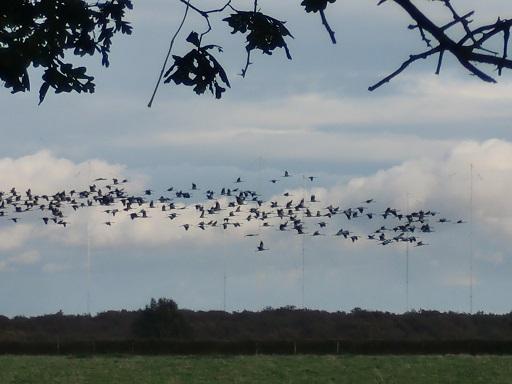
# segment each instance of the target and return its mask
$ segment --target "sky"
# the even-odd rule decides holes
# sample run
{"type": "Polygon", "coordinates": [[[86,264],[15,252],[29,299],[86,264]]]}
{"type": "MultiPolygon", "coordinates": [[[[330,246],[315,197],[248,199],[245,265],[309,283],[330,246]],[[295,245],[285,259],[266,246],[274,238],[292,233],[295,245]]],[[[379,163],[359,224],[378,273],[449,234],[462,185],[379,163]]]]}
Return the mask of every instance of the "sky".
{"type": "MultiPolygon", "coordinates": [[[[68,228],[45,227],[35,215],[19,222],[0,221],[0,313],[8,316],[53,313],[80,313],[142,308],[153,297],[172,297],[182,309],[239,311],[291,305],[333,311],[359,308],[396,312],[424,309],[470,311],[470,265],[473,265],[473,311],[510,312],[512,215],[509,193],[512,188],[512,78],[506,71],[495,85],[481,83],[447,56],[440,76],[434,75],[436,58],[415,64],[389,84],[371,93],[366,89],[399,66],[408,55],[425,49],[416,31],[409,31],[409,17],[391,1],[377,7],[376,1],[346,0],[329,6],[327,15],[339,42],[333,46],[317,15],[306,14],[296,1],[259,1],[262,11],[284,21],[295,38],[288,41],[293,61],[279,51],[270,56],[256,53],[245,80],[238,75],[245,62],[243,36],[233,35],[220,18],[211,17],[214,29],[205,39],[224,48],[217,56],[226,69],[232,86],[219,101],[210,95],[196,96],[189,88],[162,84],[152,109],[146,108],[168,45],[185,9],[176,1],[150,0],[137,2],[130,16],[135,34],[114,39],[109,70],[100,67],[98,57],[84,60],[97,82],[95,95],[49,94],[39,107],[37,92],[11,95],[6,88],[0,94],[0,191],[32,189],[35,194],[86,187],[97,177],[126,177],[134,194],[151,187],[159,196],[170,186],[186,190],[194,181],[204,190],[232,186],[237,176],[246,180],[246,187],[260,191],[265,199],[282,199],[284,191],[296,196],[316,195],[321,202],[348,207],[373,197],[375,213],[391,206],[401,209],[432,209],[453,220],[464,219],[465,225],[444,224],[426,239],[428,247],[410,247],[407,273],[405,245],[383,247],[369,240],[353,243],[329,236],[312,238],[247,226],[236,232],[184,230],[155,214],[151,220],[135,222],[120,216],[111,228],[104,225],[105,215],[100,208],[70,214],[68,228]],[[243,234],[258,230],[269,251],[255,252],[258,241],[243,234]],[[316,175],[314,182],[305,184],[301,175],[316,175]],[[295,177],[280,178],[286,169],[295,177]]],[[[504,0],[453,0],[462,14],[475,9],[475,24],[510,16],[510,6],[504,0]]],[[[204,20],[191,12],[172,53],[183,55],[189,47],[183,42],[188,32],[205,30],[204,20]]],[[[439,23],[448,20],[442,5],[416,1],[439,23]]],[[[355,223],[354,231],[367,231],[374,227],[355,223]]],[[[233,1],[237,8],[249,7],[247,0],[233,1]]],[[[204,6],[215,8],[222,2],[207,0],[204,6]]],[[[37,87],[37,70],[32,72],[33,88],[37,87]]]]}

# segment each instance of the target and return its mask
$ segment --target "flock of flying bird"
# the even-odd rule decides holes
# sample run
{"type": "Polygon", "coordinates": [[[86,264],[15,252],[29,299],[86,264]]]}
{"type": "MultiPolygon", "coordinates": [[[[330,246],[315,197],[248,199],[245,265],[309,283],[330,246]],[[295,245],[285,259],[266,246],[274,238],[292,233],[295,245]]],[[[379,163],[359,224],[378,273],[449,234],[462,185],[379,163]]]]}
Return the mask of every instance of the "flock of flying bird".
{"type": "MultiPolygon", "coordinates": [[[[281,232],[291,231],[299,235],[309,235],[314,237],[327,236],[327,228],[336,224],[334,217],[340,217],[351,222],[365,220],[382,221],[377,229],[366,235],[357,234],[343,227],[337,227],[330,235],[346,239],[354,243],[363,238],[385,245],[396,243],[407,243],[418,247],[428,245],[420,236],[434,231],[433,223],[448,223],[463,224],[463,220],[452,221],[431,210],[421,210],[409,212],[401,212],[398,208],[387,207],[379,212],[373,209],[375,205],[374,199],[367,199],[352,207],[344,207],[322,204],[313,193],[306,195],[304,190],[299,197],[287,192],[275,200],[264,201],[258,192],[241,188],[245,181],[238,176],[230,187],[223,187],[220,191],[206,190],[203,194],[197,183],[192,183],[188,190],[179,190],[172,187],[167,188],[165,194],[158,197],[153,190],[148,189],[139,195],[131,195],[124,189],[128,179],[114,179],[97,178],[87,187],[80,190],[61,191],[50,195],[33,193],[30,189],[22,193],[13,188],[6,192],[0,191],[0,218],[17,223],[22,220],[22,216],[30,212],[40,212],[42,224],[48,225],[52,224],[65,227],[69,225],[68,216],[70,212],[89,207],[101,207],[107,218],[102,224],[109,227],[115,224],[114,217],[125,214],[132,220],[143,220],[152,218],[147,214],[152,211],[162,211],[171,222],[176,219],[188,208],[196,219],[179,225],[186,231],[196,228],[202,231],[218,227],[224,230],[239,228],[250,222],[257,223],[257,231],[245,233],[246,237],[259,236],[262,229],[273,228],[281,232]]],[[[292,176],[287,170],[282,176],[268,181],[273,184],[292,176]]],[[[255,251],[266,251],[264,242],[260,241],[255,251]]],[[[315,176],[302,177],[306,180],[315,181],[315,176]]]]}

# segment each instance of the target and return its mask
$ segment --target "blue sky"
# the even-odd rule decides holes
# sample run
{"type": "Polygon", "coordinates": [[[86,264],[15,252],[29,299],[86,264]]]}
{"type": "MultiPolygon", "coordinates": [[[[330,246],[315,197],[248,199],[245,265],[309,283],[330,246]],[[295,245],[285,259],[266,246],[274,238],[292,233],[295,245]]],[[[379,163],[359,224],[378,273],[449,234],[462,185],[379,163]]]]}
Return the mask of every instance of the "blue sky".
{"type": "MultiPolygon", "coordinates": [[[[95,95],[49,95],[39,108],[36,93],[10,95],[6,89],[1,94],[0,190],[29,188],[42,193],[87,186],[91,178],[125,176],[131,180],[130,188],[139,194],[146,186],[162,192],[170,185],[185,189],[195,180],[206,189],[230,185],[237,176],[244,176],[248,185],[272,199],[287,190],[303,195],[302,174],[319,176],[306,190],[335,205],[350,206],[368,197],[375,197],[375,211],[388,205],[432,208],[451,218],[469,218],[469,166],[474,164],[474,310],[509,312],[508,296],[512,266],[509,243],[512,232],[512,210],[508,201],[512,185],[511,78],[506,72],[497,85],[482,84],[448,58],[441,76],[434,76],[435,60],[418,63],[388,85],[370,94],[366,88],[399,66],[403,59],[424,48],[416,32],[407,30],[410,19],[391,2],[376,8],[375,1],[342,1],[329,8],[328,17],[337,34],[339,45],[332,46],[316,15],[306,15],[295,2],[260,1],[263,11],[284,20],[296,39],[289,41],[293,60],[289,62],[281,51],[270,56],[255,54],[246,80],[237,76],[245,60],[242,37],[231,36],[221,22],[207,40],[225,47],[219,58],[225,65],[233,87],[219,102],[209,95],[197,96],[188,88],[162,85],[152,110],[146,107],[171,36],[184,10],[173,1],[137,1],[131,16],[135,35],[114,40],[110,69],[99,68],[96,57],[86,62],[96,77],[97,89],[95,95]],[[281,175],[286,168],[297,177],[273,185],[267,181],[281,175]]],[[[269,231],[261,234],[271,250],[256,255],[254,239],[243,237],[244,231],[229,234],[186,232],[158,217],[136,225],[123,219],[106,229],[101,209],[70,215],[69,229],[45,228],[33,217],[16,224],[0,221],[0,312],[7,315],[86,311],[88,290],[92,312],[114,308],[140,308],[152,297],[172,297],[182,307],[197,309],[222,309],[224,274],[226,278],[227,310],[260,309],[267,306],[302,305],[302,244],[297,236],[269,231]],[[90,283],[87,276],[87,223],[89,223],[91,266],[90,283]]],[[[405,247],[382,247],[367,241],[354,245],[331,238],[316,239],[305,239],[305,306],[330,310],[349,310],[355,307],[401,312],[405,310],[405,247]]],[[[469,309],[469,225],[441,227],[428,241],[431,246],[410,249],[409,308],[465,311],[469,309]]],[[[463,11],[477,10],[476,22],[494,21],[498,15],[509,16],[511,7],[501,0],[453,2],[463,11]]],[[[182,42],[190,30],[204,29],[203,21],[192,13],[174,50],[182,55],[188,47],[182,42]]],[[[423,2],[424,9],[439,21],[446,17],[441,5],[423,2]]]]}

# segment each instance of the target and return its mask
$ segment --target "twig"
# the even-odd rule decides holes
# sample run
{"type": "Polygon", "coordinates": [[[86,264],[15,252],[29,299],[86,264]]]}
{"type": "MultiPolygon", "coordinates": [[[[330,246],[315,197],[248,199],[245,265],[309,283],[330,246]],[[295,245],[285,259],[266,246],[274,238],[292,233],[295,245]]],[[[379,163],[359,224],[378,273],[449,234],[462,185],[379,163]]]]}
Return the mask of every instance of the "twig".
{"type": "MultiPolygon", "coordinates": [[[[416,7],[411,0],[394,0],[394,2],[407,12],[417,25],[409,26],[409,29],[419,29],[423,41],[430,45],[430,41],[426,36],[427,31],[438,43],[437,47],[418,55],[411,55],[409,59],[403,63],[401,67],[383,80],[368,89],[372,91],[394,78],[414,62],[420,59],[424,59],[439,51],[439,57],[436,69],[436,74],[440,74],[444,53],[447,51],[454,55],[461,65],[474,75],[486,82],[494,83],[497,81],[477,67],[474,63],[496,65],[500,76],[503,68],[512,68],[512,61],[507,59],[508,44],[510,37],[510,30],[512,26],[512,20],[499,20],[494,24],[486,25],[471,31],[469,18],[475,13],[471,11],[463,16],[459,15],[452,5],[450,0],[440,0],[452,12],[453,21],[443,26],[439,27],[416,7]],[[500,32],[504,33],[503,53],[500,58],[497,53],[485,48],[483,44],[500,32]],[[456,42],[447,35],[446,31],[457,24],[461,24],[466,34],[456,42]],[[487,52],[483,53],[474,52],[475,50],[487,52]],[[471,45],[464,45],[470,41],[471,45]],[[477,40],[477,34],[481,36],[477,40]]],[[[385,2],[387,0],[380,0],[379,5],[385,2]]]]}
{"type": "Polygon", "coordinates": [[[398,69],[374,85],[368,88],[369,91],[373,91],[380,87],[391,80],[402,72],[411,64],[420,59],[425,59],[434,54],[440,51],[441,48],[439,46],[434,48],[417,55],[411,55],[409,59],[404,62],[398,69]]]}
{"type": "Polygon", "coordinates": [[[474,36],[472,32],[469,27],[469,23],[467,19],[468,18],[460,17],[453,7],[451,3],[451,0],[443,0],[443,2],[448,9],[452,12],[452,16],[455,22],[460,23],[461,23],[466,33],[473,41],[473,43],[476,43],[474,36]]]}
{"type": "Polygon", "coordinates": [[[212,27],[210,22],[209,15],[213,13],[218,13],[222,12],[228,7],[234,9],[231,5],[231,0],[228,0],[222,7],[215,9],[204,11],[189,3],[189,0],[178,0],[181,2],[185,4],[189,4],[189,5],[191,9],[198,13],[198,14],[204,18],[207,24],[207,28],[205,32],[201,33],[199,39],[200,43],[202,42],[202,38],[212,30],[212,27]]]}
{"type": "Polygon", "coordinates": [[[162,79],[173,47],[174,43],[186,20],[190,6],[190,0],[186,0],[186,7],[184,15],[178,28],[174,34],[171,40],[169,48],[166,56],[161,70],[154,90],[150,100],[148,104],[148,108],[151,108],[158,89],[160,85],[162,79]]]}
{"type": "Polygon", "coordinates": [[[442,63],[444,55],[444,50],[441,50],[439,53],[438,63],[437,66],[435,74],[438,75],[440,74],[442,63]]]}
{"type": "MultiPolygon", "coordinates": [[[[245,78],[246,75],[249,67],[252,63],[250,61],[251,54],[251,50],[247,50],[246,63],[244,67],[241,71],[241,74],[240,74],[242,78],[245,78]]],[[[254,2],[253,11],[255,15],[258,11],[258,0],[254,0],[254,2]]]]}
{"type": "Polygon", "coordinates": [[[243,77],[241,78],[245,78],[248,68],[252,63],[250,61],[251,50],[247,50],[247,54],[245,67],[242,70],[241,74],[239,74],[243,77]]]}
{"type": "Polygon", "coordinates": [[[336,44],[335,32],[332,30],[327,20],[323,9],[320,9],[319,14],[320,12],[322,23],[327,31],[330,37],[333,44],[336,44]]]}
{"type": "MultiPolygon", "coordinates": [[[[502,59],[505,60],[506,60],[508,53],[508,47],[510,36],[510,29],[506,29],[505,31],[504,29],[504,41],[503,54],[502,59]]],[[[503,66],[499,65],[498,70],[499,76],[501,76],[502,72],[503,66]]]]}

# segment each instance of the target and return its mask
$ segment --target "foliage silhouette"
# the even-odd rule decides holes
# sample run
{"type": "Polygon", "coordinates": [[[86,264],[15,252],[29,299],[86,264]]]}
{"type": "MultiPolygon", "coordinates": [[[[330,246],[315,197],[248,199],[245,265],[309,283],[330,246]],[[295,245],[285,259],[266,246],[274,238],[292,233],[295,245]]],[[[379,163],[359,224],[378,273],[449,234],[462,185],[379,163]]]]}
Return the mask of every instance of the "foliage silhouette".
{"type": "Polygon", "coordinates": [[[159,339],[168,338],[186,338],[190,336],[190,329],[183,316],[178,310],[177,304],[172,299],[161,298],[156,301],[153,297],[149,304],[140,313],[138,318],[133,325],[134,335],[145,338],[155,338],[159,339]]]}
{"type": "Polygon", "coordinates": [[[250,63],[250,57],[251,51],[257,49],[261,50],[264,54],[271,55],[276,48],[284,48],[288,60],[292,59],[290,52],[284,38],[288,36],[293,37],[288,29],[284,26],[284,22],[280,21],[256,11],[239,11],[224,19],[229,25],[233,29],[232,34],[239,33],[245,34],[249,32],[246,38],[247,42],[246,48],[247,52],[247,58],[246,65],[241,74],[244,78],[250,63]]]}
{"type": "Polygon", "coordinates": [[[512,340],[512,313],[504,314],[464,313],[429,311],[414,311],[401,314],[354,309],[350,312],[330,312],[315,310],[299,310],[292,307],[268,308],[259,312],[245,311],[228,313],[221,311],[194,311],[179,309],[171,299],[154,300],[144,310],[132,311],[109,311],[100,313],[95,316],[85,315],[66,315],[59,313],[29,318],[20,316],[10,319],[0,315],[0,344],[10,342],[37,342],[107,340],[131,340],[135,338],[228,341],[242,341],[316,340],[373,341],[377,340],[402,341],[428,340],[442,342],[470,340],[499,341],[512,340]]]}
{"type": "MultiPolygon", "coordinates": [[[[85,0],[3,0],[0,4],[0,78],[12,93],[30,91],[29,67],[40,67],[44,69],[39,97],[41,103],[51,87],[57,92],[79,92],[93,93],[95,89],[94,78],[88,74],[85,66],[75,67],[64,60],[65,54],[71,52],[76,56],[100,54],[103,67],[109,65],[109,54],[113,36],[117,33],[130,34],[133,28],[126,20],[126,11],[132,8],[132,0],[105,0],[90,4],[85,0]]],[[[257,0],[249,1],[251,8],[243,10],[234,9],[231,0],[225,0],[221,7],[208,10],[202,9],[191,0],[174,0],[185,6],[183,19],[172,39],[149,106],[151,106],[163,76],[167,82],[192,86],[196,94],[202,94],[208,89],[219,99],[229,84],[222,65],[208,52],[213,48],[220,48],[217,44],[203,45],[202,40],[213,28],[211,15],[230,13],[223,19],[235,33],[246,34],[247,61],[240,75],[245,77],[249,66],[251,52],[257,49],[269,55],[277,48],[284,48],[287,58],[292,59],[285,38],[293,36],[283,22],[261,12],[257,0]],[[194,32],[188,35],[195,48],[183,56],[173,55],[174,62],[168,66],[168,61],[176,38],[186,22],[190,10],[202,17],[206,25],[205,31],[200,34],[194,32]]],[[[512,60],[508,59],[508,52],[512,19],[499,18],[491,24],[475,25],[473,11],[462,14],[457,11],[450,0],[379,0],[376,5],[392,4],[404,10],[413,21],[407,28],[417,31],[427,50],[409,56],[398,69],[368,88],[371,92],[389,82],[418,60],[437,55],[436,75],[440,73],[445,55],[449,53],[471,74],[486,82],[496,82],[495,78],[478,65],[494,67],[501,76],[503,69],[512,69],[512,60]],[[451,20],[442,26],[436,23],[433,18],[419,8],[417,4],[426,4],[436,2],[442,4],[451,20]],[[499,40],[500,50],[493,49],[499,40]]],[[[335,33],[327,21],[325,13],[335,6],[337,0],[303,0],[300,4],[307,13],[318,13],[332,42],[336,43],[335,33]]]]}
{"type": "Polygon", "coordinates": [[[70,51],[77,56],[101,54],[103,66],[109,67],[109,53],[114,33],[131,34],[132,28],[125,18],[126,9],[132,9],[132,0],[109,0],[89,5],[85,0],[3,0],[0,4],[0,77],[6,88],[10,88],[12,93],[30,91],[29,67],[42,67],[44,71],[42,78],[43,82],[39,92],[40,103],[43,101],[50,87],[57,93],[73,91],[91,93],[95,91],[94,77],[87,75],[85,67],[76,67],[64,61],[65,55],[70,51]]]}
{"type": "Polygon", "coordinates": [[[212,45],[200,46],[200,41],[199,36],[196,32],[192,32],[186,40],[196,46],[183,57],[173,56],[175,62],[165,74],[165,84],[172,81],[176,84],[183,84],[189,86],[193,86],[194,92],[199,95],[204,93],[208,88],[217,99],[221,99],[222,93],[227,89],[218,84],[221,82],[230,87],[229,81],[224,70],[209,50],[216,48],[221,52],[222,50],[221,46],[212,45]]]}

